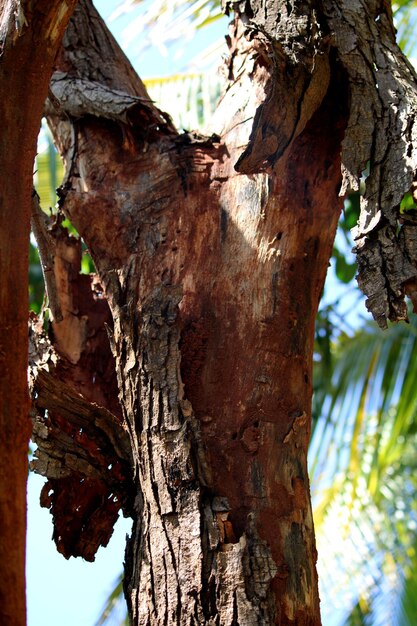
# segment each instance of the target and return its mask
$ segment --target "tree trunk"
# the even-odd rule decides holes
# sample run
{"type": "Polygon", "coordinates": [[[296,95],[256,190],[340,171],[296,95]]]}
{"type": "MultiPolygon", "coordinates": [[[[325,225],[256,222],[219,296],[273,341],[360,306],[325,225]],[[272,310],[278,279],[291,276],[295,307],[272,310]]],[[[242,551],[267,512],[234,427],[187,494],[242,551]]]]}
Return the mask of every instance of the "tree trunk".
{"type": "MultiPolygon", "coordinates": [[[[42,501],[54,512],[57,546],[65,555],[80,554],[91,559],[98,544],[107,542],[117,507],[133,517],[134,527],[126,551],[125,588],[132,624],[320,625],[314,535],[306,460],[311,423],[312,363],[315,318],[342,204],[339,190],[357,182],[366,148],[356,162],[348,147],[356,127],[349,116],[354,106],[356,122],[362,115],[346,41],[346,24],[363,20],[359,9],[345,9],[349,22],[332,2],[317,3],[259,2],[232,3],[236,13],[229,40],[228,83],[218,113],[219,135],[177,134],[169,119],[150,103],[143,86],[87,0],[81,0],[69,27],[51,87],[53,96],[48,105],[49,120],[66,163],[66,177],[61,192],[61,207],[89,246],[102,286],[82,311],[76,258],[57,224],[51,246],[57,254],[54,269],[56,284],[66,284],[59,303],[62,319],[53,321],[53,347],[35,348],[34,382],[39,416],[35,422],[39,450],[35,468],[49,477],[42,501]],[[121,407],[110,392],[112,375],[94,362],[104,345],[91,343],[104,321],[106,299],[114,322],[109,331],[121,407]],[[53,378],[79,407],[82,417],[61,401],[53,378]],[[69,436],[71,455],[66,455],[60,428],[69,436]],[[110,514],[108,525],[99,513],[104,502],[110,514]],[[81,512],[74,506],[80,497],[75,487],[83,492],[81,512]],[[111,462],[102,451],[113,448],[111,462]]],[[[374,28],[385,28],[393,47],[388,9],[361,7],[372,17],[371,32],[376,47],[374,28]]],[[[389,298],[381,319],[394,315],[389,298]]],[[[401,285],[413,275],[409,273],[396,277],[401,285]]],[[[363,143],[373,128],[363,125],[363,143]]]]}
{"type": "Polygon", "coordinates": [[[30,433],[29,400],[27,388],[28,277],[28,255],[34,156],[42,112],[54,61],[75,1],[39,1],[34,8],[32,1],[4,0],[0,5],[0,118],[2,122],[0,141],[0,169],[1,175],[0,220],[0,444],[2,452],[0,456],[0,623],[20,626],[26,624],[25,579],[26,491],[28,445],[30,433]]]}

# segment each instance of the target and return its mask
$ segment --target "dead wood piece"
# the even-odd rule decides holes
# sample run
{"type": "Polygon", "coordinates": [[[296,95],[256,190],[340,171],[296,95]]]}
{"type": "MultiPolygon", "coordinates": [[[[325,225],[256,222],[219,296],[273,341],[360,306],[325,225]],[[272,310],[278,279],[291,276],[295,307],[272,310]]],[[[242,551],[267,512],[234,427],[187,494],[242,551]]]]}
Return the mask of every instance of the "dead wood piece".
{"type": "Polygon", "coordinates": [[[67,558],[71,556],[81,556],[87,560],[94,560],[95,553],[100,545],[107,545],[120,509],[126,514],[130,511],[132,490],[131,475],[132,462],[128,437],[119,420],[104,408],[88,401],[45,369],[38,369],[33,389],[34,398],[32,439],[38,446],[30,465],[32,470],[48,478],[41,495],[41,505],[51,509],[54,520],[54,539],[60,552],[67,558]]]}
{"type": "Polygon", "coordinates": [[[38,193],[34,190],[32,198],[32,206],[31,229],[35,237],[38,247],[39,254],[48,300],[49,307],[54,320],[60,322],[63,318],[59,300],[55,275],[54,270],[54,264],[56,252],[56,242],[49,229],[50,225],[50,221],[40,206],[38,193]]]}
{"type": "Polygon", "coordinates": [[[359,268],[358,283],[368,298],[367,306],[380,326],[385,329],[388,321],[407,319],[404,297],[406,283],[417,276],[416,257],[411,260],[395,233],[402,199],[412,186],[417,166],[417,82],[415,72],[396,43],[390,3],[378,0],[338,1],[326,0],[323,5],[339,60],[348,74],[350,89],[350,117],[342,146],[343,183],[340,194],[345,194],[349,189],[358,189],[362,172],[369,166],[358,225],[353,231],[359,268]],[[388,246],[386,224],[391,228],[388,246]],[[362,19],[368,13],[369,19],[362,19]]]}

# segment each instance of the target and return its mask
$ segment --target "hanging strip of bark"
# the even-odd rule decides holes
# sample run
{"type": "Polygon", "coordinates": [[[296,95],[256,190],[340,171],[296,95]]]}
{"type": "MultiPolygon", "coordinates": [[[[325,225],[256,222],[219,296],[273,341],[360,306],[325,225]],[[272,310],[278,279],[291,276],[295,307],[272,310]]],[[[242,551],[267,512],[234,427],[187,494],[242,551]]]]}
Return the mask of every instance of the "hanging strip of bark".
{"type": "Polygon", "coordinates": [[[361,201],[361,210],[358,225],[353,231],[359,268],[358,283],[367,296],[367,306],[380,326],[385,329],[388,320],[407,319],[407,309],[404,300],[405,291],[413,296],[417,274],[417,259],[414,248],[406,243],[410,238],[401,232],[405,227],[399,228],[399,222],[408,221],[407,230],[415,232],[413,215],[401,216],[399,208],[404,195],[412,189],[417,169],[417,82],[415,72],[396,44],[390,2],[379,0],[360,0],[353,2],[348,0],[328,1],[324,0],[323,8],[339,58],[348,72],[350,89],[350,118],[342,148],[343,178],[342,194],[350,189],[358,189],[362,172],[366,179],[366,189],[361,201]]]}
{"type": "Polygon", "coordinates": [[[122,427],[113,359],[110,350],[108,338],[112,323],[108,306],[96,276],[80,275],[81,257],[81,240],[69,235],[62,225],[62,214],[52,217],[36,214],[37,222],[35,231],[42,248],[41,258],[48,263],[48,295],[53,292],[61,315],[53,318],[47,337],[43,330],[44,320],[42,316],[32,324],[29,360],[30,364],[33,426],[32,439],[38,445],[30,468],[49,479],[42,490],[41,505],[50,509],[54,519],[54,539],[60,552],[66,557],[81,556],[87,560],[93,560],[99,545],[107,545],[120,510],[127,514],[132,507],[132,457],[127,433],[122,427]]]}
{"type": "Polygon", "coordinates": [[[44,362],[40,358],[39,350],[32,344],[31,357],[31,370],[34,382],[32,392],[36,398],[34,404],[32,438],[37,447],[34,457],[29,466],[32,470],[48,478],[42,490],[41,505],[50,508],[54,518],[54,539],[58,549],[65,557],[80,556],[87,560],[93,560],[98,547],[107,545],[120,509],[129,515],[132,503],[128,501],[132,493],[130,481],[132,460],[128,437],[119,420],[103,407],[88,401],[65,382],[60,381],[51,362],[52,349],[44,351],[44,362]]]}

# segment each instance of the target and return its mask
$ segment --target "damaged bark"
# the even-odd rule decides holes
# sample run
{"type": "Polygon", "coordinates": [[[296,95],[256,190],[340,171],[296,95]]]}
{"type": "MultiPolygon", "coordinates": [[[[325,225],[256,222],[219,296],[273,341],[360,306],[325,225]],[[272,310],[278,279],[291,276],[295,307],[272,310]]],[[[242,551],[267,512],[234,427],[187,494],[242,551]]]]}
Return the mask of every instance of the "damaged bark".
{"type": "Polygon", "coordinates": [[[121,423],[121,413],[118,401],[114,362],[109,345],[106,325],[112,325],[110,313],[102,288],[96,277],[80,275],[81,257],[81,241],[67,234],[59,216],[51,218],[35,213],[31,223],[36,222],[35,231],[40,241],[41,258],[50,262],[44,269],[47,287],[57,298],[53,306],[60,314],[53,321],[49,337],[42,333],[43,317],[33,323],[29,346],[30,384],[34,402],[32,437],[38,447],[31,463],[31,469],[49,478],[41,493],[41,504],[50,509],[54,519],[54,537],[58,550],[66,557],[79,556],[92,561],[99,546],[108,544],[121,507],[127,513],[131,507],[129,501],[132,459],[128,435],[121,423]]]}
{"type": "Polygon", "coordinates": [[[409,294],[416,310],[417,301],[414,295],[417,273],[415,250],[406,243],[408,239],[407,231],[415,232],[415,227],[409,224],[401,227],[400,203],[406,193],[412,189],[417,169],[417,130],[416,119],[417,107],[416,74],[406,57],[401,54],[396,43],[390,2],[383,0],[334,1],[323,2],[325,14],[334,37],[339,56],[349,76],[350,98],[350,119],[342,146],[343,176],[342,194],[350,188],[359,189],[360,173],[368,166],[369,172],[363,197],[358,225],[353,231],[359,268],[358,284],[367,297],[366,305],[380,326],[386,329],[388,321],[407,320],[407,309],[404,299],[405,292],[409,294]]]}
{"type": "MultiPolygon", "coordinates": [[[[307,451],[311,425],[312,363],[315,317],[330,257],[337,221],[348,185],[356,187],[366,160],[372,162],[364,208],[374,207],[375,181],[390,181],[382,171],[401,142],[381,148],[396,110],[384,98],[384,78],[394,47],[390,15],[385,4],[366,9],[359,0],[345,8],[343,2],[225,2],[225,10],[234,9],[225,92],[217,112],[217,134],[210,137],[176,131],[169,118],[155,106],[88,0],[81,0],[66,33],[47,104],[48,120],[66,165],[66,176],[60,192],[60,210],[69,218],[86,243],[95,262],[98,278],[79,276],[80,244],[66,235],[59,218],[40,229],[45,244],[56,314],[46,339],[35,336],[31,354],[34,403],[34,438],[39,447],[33,469],[49,477],[41,499],[54,513],[55,539],[62,554],[92,559],[98,546],[107,542],[119,508],[134,519],[133,531],[126,550],[125,589],[132,624],[214,624],[318,626],[320,622],[315,546],[307,469],[307,451]],[[379,68],[376,105],[388,115],[385,130],[369,129],[362,72],[355,75],[350,54],[356,49],[365,66],[371,46],[378,50],[379,68]]],[[[398,299],[413,276],[397,254],[414,250],[414,237],[389,233],[381,254],[400,260],[373,263],[372,272],[384,268],[384,287],[369,296],[380,324],[396,310],[391,295],[398,299]]],[[[384,234],[398,198],[412,181],[406,175],[392,205],[365,235],[364,250],[384,234]]],[[[400,59],[397,81],[411,107],[415,88],[409,67],[400,59]]],[[[389,203],[381,186],[377,195],[389,203]]]]}

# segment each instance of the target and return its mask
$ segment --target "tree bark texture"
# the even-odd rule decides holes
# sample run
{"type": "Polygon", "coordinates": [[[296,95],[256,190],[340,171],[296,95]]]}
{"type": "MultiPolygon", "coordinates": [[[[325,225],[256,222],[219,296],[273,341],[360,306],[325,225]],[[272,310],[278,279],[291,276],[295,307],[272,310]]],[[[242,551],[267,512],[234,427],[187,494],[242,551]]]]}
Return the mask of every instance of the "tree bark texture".
{"type": "Polygon", "coordinates": [[[27,388],[28,256],[33,170],[33,166],[41,117],[54,61],[69,18],[76,0],[35,2],[12,0],[4,0],[0,5],[0,117],[2,124],[0,139],[0,165],[1,181],[0,204],[0,443],[1,451],[0,460],[0,623],[20,626],[26,623],[25,576],[26,493],[28,444],[30,435],[29,400],[27,388]]]}
{"type": "MultiPolygon", "coordinates": [[[[387,130],[400,142],[401,128],[390,125],[397,110],[384,96],[382,69],[395,57],[405,106],[414,99],[414,77],[395,46],[389,11],[384,3],[302,2],[247,2],[224,3],[236,12],[229,36],[230,57],[225,68],[226,89],[218,110],[218,134],[210,137],[175,130],[169,118],[154,107],[143,86],[87,0],[81,0],[68,29],[52,83],[47,115],[67,167],[59,204],[88,245],[101,283],[77,275],[79,245],[64,234],[59,217],[46,229],[59,312],[48,338],[33,334],[34,435],[39,447],[33,469],[49,477],[41,501],[53,511],[57,546],[66,557],[75,554],[92,559],[99,544],[107,542],[119,507],[135,521],[126,552],[125,589],[132,625],[192,624],[314,626],[320,624],[314,535],[306,460],[311,421],[312,363],[315,318],[346,188],[356,185],[367,160],[371,160],[370,189],[378,175],[380,199],[386,177],[374,173],[391,159],[392,144],[376,159],[371,139],[381,147],[387,130]],[[367,84],[349,56],[355,49],[367,63],[370,48],[378,56],[382,77],[367,84]],[[367,87],[387,116],[385,131],[371,125],[367,87]],[[112,352],[110,356],[103,329],[106,321],[112,352]]],[[[391,284],[386,276],[383,312],[373,311],[380,322],[392,316],[391,284]]],[[[396,298],[400,298],[412,274],[398,274],[396,298]]],[[[364,248],[381,235],[366,233],[364,248]]],[[[411,187],[412,177],[404,177],[402,195],[411,187]]],[[[373,194],[370,190],[363,209],[368,212],[373,194]]],[[[398,241],[395,254],[406,254],[398,241]]]]}

